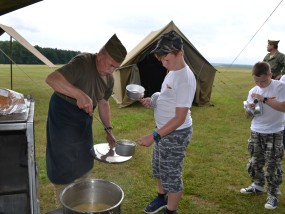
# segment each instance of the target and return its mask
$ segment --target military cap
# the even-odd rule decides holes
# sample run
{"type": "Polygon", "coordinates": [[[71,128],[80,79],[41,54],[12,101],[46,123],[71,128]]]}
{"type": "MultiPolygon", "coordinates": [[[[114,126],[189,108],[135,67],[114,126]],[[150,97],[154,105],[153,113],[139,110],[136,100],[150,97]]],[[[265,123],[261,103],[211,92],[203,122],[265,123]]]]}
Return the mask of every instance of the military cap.
{"type": "Polygon", "coordinates": [[[280,40],[268,40],[268,44],[272,45],[276,44],[274,45],[278,45],[278,44],[280,40]]]}
{"type": "Polygon", "coordinates": [[[115,33],[107,42],[104,47],[108,53],[116,62],[121,63],[125,58],[127,54],[126,48],[124,46],[121,42],[116,35],[115,33]]]}
{"type": "Polygon", "coordinates": [[[182,50],[183,46],[183,42],[180,36],[174,31],[170,31],[170,32],[163,34],[157,43],[157,44],[154,50],[151,51],[151,53],[154,53],[159,55],[162,56],[177,50],[182,50]]]}

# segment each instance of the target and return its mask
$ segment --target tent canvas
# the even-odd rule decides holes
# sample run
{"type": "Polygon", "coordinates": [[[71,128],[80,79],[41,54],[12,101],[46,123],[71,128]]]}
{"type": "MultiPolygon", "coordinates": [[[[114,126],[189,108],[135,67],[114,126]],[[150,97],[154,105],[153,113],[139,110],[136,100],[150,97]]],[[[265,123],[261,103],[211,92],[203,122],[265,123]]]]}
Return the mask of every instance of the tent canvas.
{"type": "Polygon", "coordinates": [[[126,96],[126,86],[132,83],[141,85],[146,89],[145,96],[151,96],[154,92],[159,91],[164,78],[167,73],[166,69],[162,66],[160,62],[155,59],[154,55],[150,53],[154,48],[161,35],[172,30],[176,31],[180,35],[183,40],[184,44],[183,48],[185,53],[185,61],[194,73],[197,83],[196,94],[192,105],[203,106],[207,106],[211,105],[210,102],[211,94],[216,70],[202,55],[186,37],[178,28],[172,20],[169,24],[159,30],[150,32],[135,48],[129,52],[120,67],[114,72],[115,84],[113,94],[112,96],[120,107],[125,107],[135,102],[126,96]]]}
{"type": "Polygon", "coordinates": [[[38,2],[43,0],[1,0],[0,3],[0,16],[5,14],[19,9],[30,5],[38,2]]]}
{"type": "MultiPolygon", "coordinates": [[[[10,47],[12,47],[12,38],[14,38],[16,40],[23,46],[28,50],[35,56],[50,68],[55,68],[56,66],[42,54],[25,39],[16,31],[11,27],[1,24],[0,25],[0,36],[5,32],[10,35],[10,43],[11,43],[10,47]]],[[[12,62],[13,62],[11,58],[9,58],[11,62],[10,64],[11,82],[11,89],[13,89],[12,66],[12,62]]],[[[0,49],[0,51],[6,55],[8,57],[4,52],[0,49]]],[[[11,49],[10,52],[12,51],[11,49]]]]}
{"type": "Polygon", "coordinates": [[[16,40],[23,46],[28,50],[35,56],[49,67],[52,67],[50,68],[57,67],[51,62],[42,54],[35,48],[25,39],[16,31],[11,27],[1,24],[0,25],[0,36],[4,33],[6,32],[8,34],[16,40]]]}

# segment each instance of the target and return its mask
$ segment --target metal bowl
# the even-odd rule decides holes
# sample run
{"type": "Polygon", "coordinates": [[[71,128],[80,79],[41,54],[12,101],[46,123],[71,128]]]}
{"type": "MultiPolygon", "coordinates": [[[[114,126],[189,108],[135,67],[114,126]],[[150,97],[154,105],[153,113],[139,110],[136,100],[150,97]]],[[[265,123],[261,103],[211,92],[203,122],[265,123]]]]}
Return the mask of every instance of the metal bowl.
{"type": "Polygon", "coordinates": [[[87,179],[85,180],[79,181],[71,184],[65,188],[62,192],[60,196],[60,200],[63,206],[64,214],[96,214],[94,213],[103,214],[111,214],[109,213],[120,214],[120,204],[122,203],[124,196],[124,192],[119,186],[114,183],[105,180],[99,179],[87,179]]]}
{"type": "Polygon", "coordinates": [[[133,100],[138,101],[142,98],[144,97],[145,88],[139,85],[135,84],[130,84],[126,86],[127,93],[126,93],[129,98],[133,100]]]}
{"type": "Polygon", "coordinates": [[[128,157],[133,155],[135,151],[136,143],[134,142],[129,140],[123,139],[124,140],[120,140],[116,141],[116,145],[115,150],[116,154],[119,154],[117,155],[128,157]]]}
{"type": "Polygon", "coordinates": [[[155,92],[151,97],[150,107],[152,108],[156,108],[156,102],[160,94],[160,92],[155,92]]]}

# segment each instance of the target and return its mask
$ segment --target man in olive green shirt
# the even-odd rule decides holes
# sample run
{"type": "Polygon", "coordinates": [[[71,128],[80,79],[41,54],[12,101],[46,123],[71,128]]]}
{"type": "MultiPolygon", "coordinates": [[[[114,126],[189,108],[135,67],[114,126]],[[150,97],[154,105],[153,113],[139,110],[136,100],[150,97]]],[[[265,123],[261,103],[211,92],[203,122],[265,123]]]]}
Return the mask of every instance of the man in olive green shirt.
{"type": "Polygon", "coordinates": [[[49,74],[46,79],[46,82],[54,91],[50,99],[47,119],[46,134],[47,139],[46,148],[46,162],[47,176],[54,186],[57,207],[62,206],[60,200],[60,193],[65,187],[74,182],[86,178],[93,168],[94,164],[94,158],[89,150],[93,147],[93,112],[97,107],[99,116],[106,130],[106,139],[112,149],[115,145],[115,141],[112,132],[111,111],[109,101],[113,91],[114,83],[113,73],[121,64],[125,58],[127,53],[126,49],[115,33],[102,48],[96,53],[82,53],[74,57],[66,64],[49,74]]]}
{"type": "Polygon", "coordinates": [[[282,53],[278,51],[278,44],[280,40],[268,40],[267,50],[269,53],[264,57],[263,61],[268,62],[270,65],[271,66],[272,78],[273,79],[279,80],[282,75],[285,74],[285,55],[282,53]]]}

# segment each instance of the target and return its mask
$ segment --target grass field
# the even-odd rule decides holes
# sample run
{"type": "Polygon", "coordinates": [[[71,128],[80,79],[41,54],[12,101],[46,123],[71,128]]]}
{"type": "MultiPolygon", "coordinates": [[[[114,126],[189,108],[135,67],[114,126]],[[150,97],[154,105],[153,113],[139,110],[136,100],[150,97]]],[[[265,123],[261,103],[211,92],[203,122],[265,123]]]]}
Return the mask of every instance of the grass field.
{"type": "MultiPolygon", "coordinates": [[[[253,85],[249,68],[225,67],[217,67],[217,71],[211,99],[213,106],[209,107],[195,107],[191,109],[193,120],[193,137],[188,148],[184,164],[184,171],[183,175],[185,192],[179,207],[179,214],[246,214],[285,213],[285,199],[282,194],[279,198],[279,204],[277,209],[273,211],[265,210],[264,205],[266,198],[266,194],[258,195],[243,195],[239,193],[240,188],[248,186],[251,182],[246,170],[246,165],[248,160],[247,147],[247,141],[249,134],[250,120],[245,119],[242,102],[246,99],[248,91],[253,85]]],[[[55,204],[52,185],[47,178],[45,164],[45,148],[46,144],[45,133],[45,127],[49,98],[52,93],[51,89],[45,84],[44,79],[52,70],[46,66],[36,65],[19,65],[13,67],[13,90],[25,94],[33,95],[35,102],[35,125],[36,159],[39,171],[38,177],[39,181],[38,195],[40,202],[41,214],[55,209],[55,204]]],[[[107,164],[96,160],[91,177],[109,180],[117,184],[124,190],[125,196],[121,208],[121,214],[132,214],[143,213],[144,206],[151,201],[156,193],[155,184],[151,175],[151,158],[152,148],[137,147],[134,156],[130,161],[119,164],[107,164]]],[[[112,98],[110,101],[112,110],[114,133],[117,139],[128,139],[135,140],[140,136],[153,132],[154,123],[152,110],[144,108],[138,103],[126,108],[119,108],[112,98]]],[[[10,68],[6,65],[0,65],[0,88],[10,88],[10,68]]],[[[94,144],[105,141],[105,133],[98,121],[94,120],[93,128],[94,132],[94,144]]],[[[280,188],[285,195],[284,184],[280,188]]]]}

